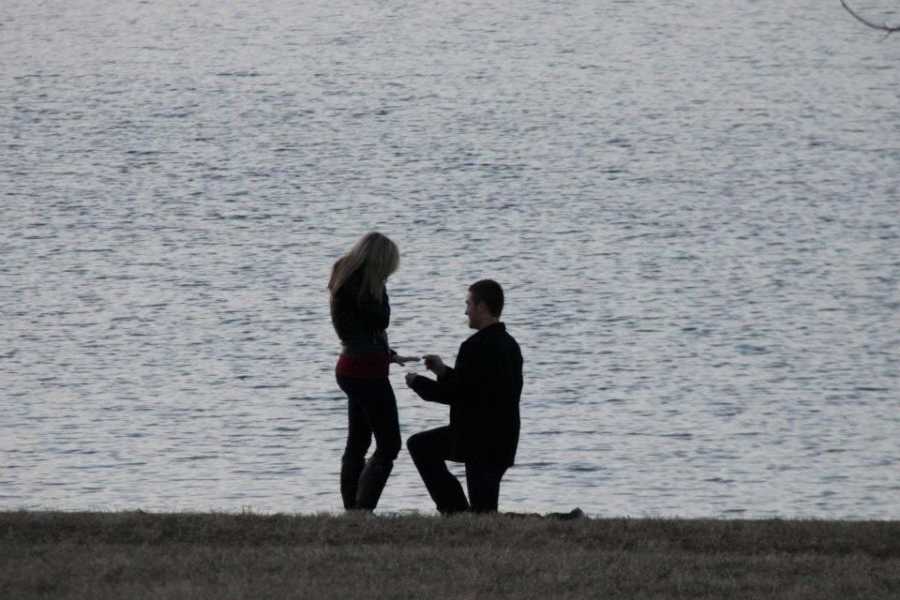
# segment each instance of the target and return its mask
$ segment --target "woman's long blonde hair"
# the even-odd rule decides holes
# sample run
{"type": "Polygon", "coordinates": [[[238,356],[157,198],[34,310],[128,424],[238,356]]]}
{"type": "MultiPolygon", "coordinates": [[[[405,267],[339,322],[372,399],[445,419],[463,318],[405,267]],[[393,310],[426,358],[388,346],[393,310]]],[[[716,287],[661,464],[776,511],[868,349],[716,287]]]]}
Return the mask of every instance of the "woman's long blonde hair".
{"type": "Polygon", "coordinates": [[[332,269],[328,287],[332,301],[339,291],[353,274],[362,268],[362,279],[359,292],[360,299],[367,295],[378,300],[383,300],[386,280],[399,267],[399,251],[397,245],[386,236],[378,232],[370,232],[362,237],[351,249],[348,253],[336,261],[332,269]]]}

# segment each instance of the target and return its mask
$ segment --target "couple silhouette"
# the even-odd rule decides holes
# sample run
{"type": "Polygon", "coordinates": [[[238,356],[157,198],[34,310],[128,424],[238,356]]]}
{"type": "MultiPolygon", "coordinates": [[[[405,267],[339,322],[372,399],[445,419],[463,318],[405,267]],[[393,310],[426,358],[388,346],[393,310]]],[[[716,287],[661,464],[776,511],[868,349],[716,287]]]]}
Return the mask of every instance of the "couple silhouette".
{"type": "MultiPolygon", "coordinates": [[[[466,299],[466,316],[475,333],[461,344],[454,367],[447,366],[439,355],[424,355],[424,365],[436,378],[408,372],[405,383],[425,401],[449,405],[449,425],[411,435],[406,444],[415,465],[439,513],[497,512],[500,483],[507,469],[514,464],[520,429],[519,403],[522,389],[522,358],[520,348],[500,319],[505,301],[502,287],[495,281],[486,278],[470,285],[466,299]],[[468,498],[457,478],[447,469],[447,461],[464,463],[468,498]]],[[[390,320],[390,304],[385,282],[400,264],[397,244],[376,231],[364,235],[333,267],[329,283],[331,320],[343,347],[336,366],[336,381],[348,398],[348,423],[347,440],[341,463],[340,488],[345,509],[374,511],[401,447],[397,402],[388,377],[390,363],[404,365],[421,359],[397,354],[389,345],[387,331],[390,320]],[[376,448],[367,461],[366,454],[374,436],[376,448]]]]}

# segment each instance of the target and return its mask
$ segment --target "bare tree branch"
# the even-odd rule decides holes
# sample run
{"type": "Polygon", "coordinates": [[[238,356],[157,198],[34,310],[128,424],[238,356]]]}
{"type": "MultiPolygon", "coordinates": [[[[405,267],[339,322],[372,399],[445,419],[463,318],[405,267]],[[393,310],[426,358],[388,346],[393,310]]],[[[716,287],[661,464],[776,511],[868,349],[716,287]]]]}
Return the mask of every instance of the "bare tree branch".
{"type": "Polygon", "coordinates": [[[848,12],[856,19],[867,26],[871,28],[887,32],[889,34],[900,31],[900,26],[891,26],[886,23],[882,24],[875,23],[864,18],[851,9],[845,1],[846,0],[840,0],[842,5],[845,9],[848,12]]]}

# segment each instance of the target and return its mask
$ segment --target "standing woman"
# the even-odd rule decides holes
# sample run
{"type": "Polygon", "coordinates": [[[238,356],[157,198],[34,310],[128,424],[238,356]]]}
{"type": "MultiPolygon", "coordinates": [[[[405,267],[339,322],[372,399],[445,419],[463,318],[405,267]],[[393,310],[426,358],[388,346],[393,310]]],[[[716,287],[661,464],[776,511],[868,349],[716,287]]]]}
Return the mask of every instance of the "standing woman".
{"type": "Polygon", "coordinates": [[[381,233],[371,232],[362,237],[347,254],[337,260],[333,267],[328,285],[332,323],[342,344],[342,351],[336,366],[337,383],[348,397],[348,432],[346,446],[342,459],[340,486],[345,509],[374,510],[377,504],[401,445],[396,400],[388,378],[389,362],[401,364],[414,358],[399,357],[389,346],[386,330],[390,319],[390,307],[385,284],[387,279],[399,266],[399,252],[395,243],[381,233]],[[377,448],[366,463],[365,457],[374,433],[377,448]]]}

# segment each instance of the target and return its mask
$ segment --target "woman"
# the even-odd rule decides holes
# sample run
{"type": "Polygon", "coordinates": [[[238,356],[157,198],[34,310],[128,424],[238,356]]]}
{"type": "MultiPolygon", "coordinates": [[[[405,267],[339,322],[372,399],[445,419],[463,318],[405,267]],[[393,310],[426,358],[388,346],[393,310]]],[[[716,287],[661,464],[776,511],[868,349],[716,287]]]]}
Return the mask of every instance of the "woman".
{"type": "Polygon", "coordinates": [[[337,382],[348,398],[349,425],[346,447],[343,455],[340,482],[343,501],[345,509],[374,510],[401,446],[396,400],[388,376],[389,362],[401,364],[417,358],[399,357],[389,346],[386,330],[390,319],[390,307],[385,284],[387,279],[399,266],[399,252],[395,243],[381,233],[373,232],[362,237],[349,252],[334,264],[329,283],[331,316],[333,325],[342,344],[342,351],[336,367],[337,382]],[[366,463],[365,456],[374,433],[376,450],[366,463]]]}

